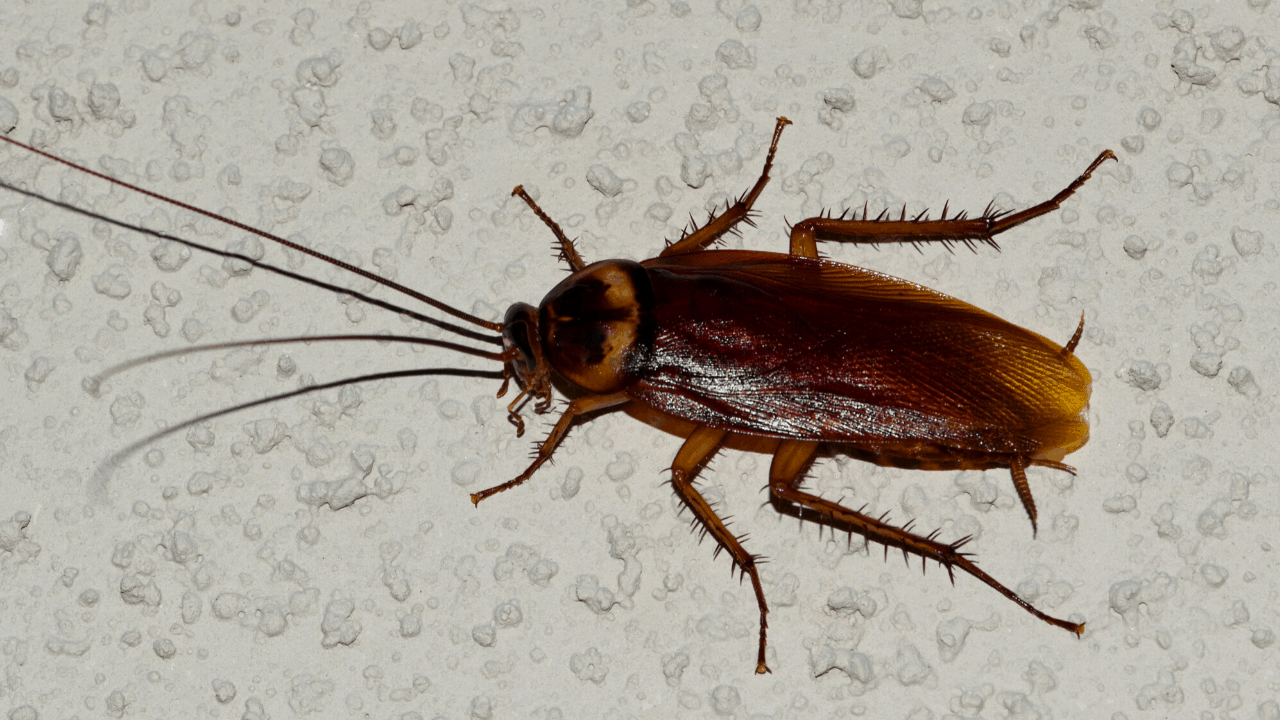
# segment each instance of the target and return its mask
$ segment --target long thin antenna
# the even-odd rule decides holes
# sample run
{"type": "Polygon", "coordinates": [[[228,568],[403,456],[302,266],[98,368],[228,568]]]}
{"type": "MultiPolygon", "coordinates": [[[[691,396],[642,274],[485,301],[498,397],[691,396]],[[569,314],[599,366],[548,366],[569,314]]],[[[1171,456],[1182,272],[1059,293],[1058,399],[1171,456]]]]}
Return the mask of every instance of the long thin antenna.
{"type": "Polygon", "coordinates": [[[354,341],[372,341],[382,343],[397,343],[422,345],[442,348],[504,363],[502,354],[478,349],[447,341],[413,336],[369,334],[343,334],[339,335],[297,336],[208,344],[168,350],[133,359],[113,366],[85,379],[86,387],[96,397],[98,386],[112,377],[137,367],[164,359],[203,352],[270,345],[300,343],[354,341]]]}
{"type": "Polygon", "coordinates": [[[0,134],[0,140],[60,164],[146,196],[223,223],[328,263],[414,298],[436,309],[473,324],[500,333],[503,324],[484,320],[395,282],[301,245],[248,225],[101,173],[22,143],[0,134]]]}
{"type": "Polygon", "coordinates": [[[156,441],[206,421],[244,410],[337,387],[380,380],[438,375],[503,379],[503,371],[485,371],[456,368],[425,368],[383,372],[352,377],[304,387],[278,394],[238,404],[200,415],[167,427],[132,443],[114,454],[97,468],[95,476],[103,480],[121,463],[142,448],[156,441]]]}
{"type": "Polygon", "coordinates": [[[0,180],[0,187],[73,213],[129,231],[182,245],[182,246],[219,257],[239,260],[256,268],[294,281],[348,296],[375,306],[477,341],[498,345],[502,344],[502,338],[483,334],[475,330],[417,312],[383,299],[371,296],[353,289],[343,287],[234,252],[211,247],[171,234],[130,224],[112,217],[53,198],[0,180]]]}

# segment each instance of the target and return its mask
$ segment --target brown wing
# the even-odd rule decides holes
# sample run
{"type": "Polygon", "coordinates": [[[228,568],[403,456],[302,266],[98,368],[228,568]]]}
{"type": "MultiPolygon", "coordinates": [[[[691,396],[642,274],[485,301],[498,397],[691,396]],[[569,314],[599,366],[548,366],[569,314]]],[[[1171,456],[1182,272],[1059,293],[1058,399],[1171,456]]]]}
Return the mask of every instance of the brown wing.
{"type": "Polygon", "coordinates": [[[1052,341],[959,300],[900,279],[848,265],[781,254],[740,251],[715,251],[656,258],[643,262],[654,286],[657,335],[641,380],[627,394],[653,408],[690,421],[742,433],[845,443],[873,451],[929,446],[972,455],[1011,454],[1056,460],[1084,444],[1088,432],[1085,418],[1091,379],[1083,364],[1052,341]]]}

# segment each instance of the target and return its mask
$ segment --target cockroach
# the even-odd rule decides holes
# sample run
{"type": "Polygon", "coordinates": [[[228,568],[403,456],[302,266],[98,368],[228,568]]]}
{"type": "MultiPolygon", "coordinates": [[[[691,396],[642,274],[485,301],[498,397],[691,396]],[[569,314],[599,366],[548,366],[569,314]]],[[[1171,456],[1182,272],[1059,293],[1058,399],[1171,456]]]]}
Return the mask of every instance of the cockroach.
{"type": "MultiPolygon", "coordinates": [[[[1075,473],[1062,459],[1087,443],[1091,375],[1074,353],[1083,333],[1083,317],[1065,346],[922,285],[819,257],[816,242],[986,244],[998,249],[994,236],[1061,207],[1113,153],[1105,149],[1078,178],[1050,199],[1018,212],[987,209],[977,217],[943,212],[937,219],[852,212],[808,218],[791,225],[789,253],[712,249],[717,239],[754,219],[753,206],[767,184],[786,118],[779,117],[760,176],[750,190],[649,259],[587,262],[559,226],[520,185],[513,190],[549,229],[571,274],[548,292],[539,305],[513,304],[501,322],[489,321],[294,243],[93,171],[1,136],[7,142],[139,193],[217,220],[349,270],[498,336],[463,333],[502,346],[496,353],[440,341],[413,339],[502,362],[500,398],[514,380],[520,391],[507,407],[508,420],[523,434],[521,411],[529,402],[537,414],[549,412],[555,385],[571,398],[526,470],[511,480],[470,495],[474,504],[528,481],[551,457],[576,419],[608,409],[635,404],[690,427],[670,467],[671,485],[701,527],[731,557],[735,570],[751,582],[760,614],[756,673],[766,673],[768,606],[757,569],[763,558],[748,551],[694,484],[696,474],[731,436],[752,436],[772,446],[768,488],[774,506],[945,567],[953,583],[956,567],[982,581],[1039,619],[1080,635],[1084,624],[1053,617],[1034,607],[977,566],[964,548],[970,537],[942,543],[936,531],[925,536],[801,490],[805,474],[821,450],[842,452],[872,462],[921,469],[1008,469],[1035,532],[1036,510],[1024,470],[1032,464],[1075,473]]],[[[253,401],[184,422],[130,445],[124,455],[171,433],[229,412],[337,384],[415,374],[410,371],[364,376],[253,401]]],[[[233,345],[304,340],[284,338],[233,345]]]]}

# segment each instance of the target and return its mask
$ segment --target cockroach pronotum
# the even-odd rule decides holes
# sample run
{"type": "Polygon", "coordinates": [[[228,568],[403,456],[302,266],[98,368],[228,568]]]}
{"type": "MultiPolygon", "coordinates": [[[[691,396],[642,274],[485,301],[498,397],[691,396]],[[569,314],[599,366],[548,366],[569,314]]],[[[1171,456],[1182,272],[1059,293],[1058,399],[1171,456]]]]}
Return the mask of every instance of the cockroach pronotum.
{"type": "MultiPolygon", "coordinates": [[[[701,526],[752,585],[760,613],[756,673],[770,672],[766,662],[767,605],[757,567],[762,558],[749,552],[694,485],[696,474],[731,436],[753,436],[770,446],[769,496],[776,507],[942,565],[953,581],[956,567],[972,575],[1045,622],[1081,634],[1084,624],[1049,616],[979,568],[964,551],[968,536],[948,543],[842,506],[800,489],[806,472],[820,450],[837,451],[877,463],[924,469],[1010,469],[1016,491],[1035,528],[1036,510],[1024,470],[1032,464],[1075,473],[1062,459],[1087,443],[1091,375],[1074,354],[1083,332],[1083,318],[1065,346],[942,293],[887,275],[820,258],[816,242],[995,244],[994,236],[1058,208],[1114,153],[1106,149],[1067,187],[1048,200],[1018,212],[987,210],[973,218],[944,211],[936,218],[841,213],[808,218],[791,226],[789,253],[710,249],[716,240],[752,218],[752,206],[766,186],[786,118],[778,118],[761,175],[749,191],[647,261],[606,260],[588,264],[564,232],[521,186],[513,190],[549,228],[571,273],[535,306],[512,304],[501,322],[488,321],[289,241],[90,170],[1,136],[6,142],[153,198],[223,222],[364,276],[501,337],[463,331],[463,336],[502,345],[498,353],[451,343],[413,339],[502,362],[500,398],[514,379],[520,390],[506,411],[519,436],[525,430],[520,410],[532,400],[535,413],[549,412],[554,384],[571,398],[526,470],[510,481],[470,495],[473,504],[522,484],[549,460],[576,418],[634,403],[690,428],[671,465],[671,485],[701,526]]],[[[117,458],[195,423],[248,407],[339,384],[334,382],[247,403],[180,423],[133,444],[117,458]]],[[[342,383],[412,374],[384,373],[342,383]]],[[[302,341],[288,338],[238,343],[302,341]]],[[[177,352],[134,360],[129,366],[177,352]]]]}

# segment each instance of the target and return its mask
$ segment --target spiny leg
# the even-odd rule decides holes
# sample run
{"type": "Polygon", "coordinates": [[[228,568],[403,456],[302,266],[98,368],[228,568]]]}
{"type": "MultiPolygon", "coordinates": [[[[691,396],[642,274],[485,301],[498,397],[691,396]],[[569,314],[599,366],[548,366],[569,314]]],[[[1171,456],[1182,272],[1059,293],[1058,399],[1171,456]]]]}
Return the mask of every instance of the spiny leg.
{"type": "Polygon", "coordinates": [[[1119,160],[1110,149],[1103,151],[1078,178],[1051,199],[1019,212],[1007,215],[995,221],[990,230],[992,236],[1057,209],[1087,181],[1091,178],[1092,173],[1106,160],[1119,160]]]}
{"type": "Polygon", "coordinates": [[[525,471],[515,478],[499,485],[471,494],[471,501],[476,505],[486,498],[521,484],[532,476],[542,464],[551,458],[554,451],[576,417],[580,415],[620,405],[630,401],[629,397],[623,393],[607,395],[590,395],[577,398],[571,401],[556,423],[546,440],[539,445],[535,459],[525,471]]]}
{"type": "Polygon", "coordinates": [[[750,223],[749,214],[754,203],[770,179],[769,174],[783,128],[792,123],[785,117],[778,117],[772,139],[760,177],[752,188],[718,216],[712,216],[704,226],[694,229],[678,241],[665,248],[658,256],[666,256],[698,251],[703,249],[720,236],[733,229],[736,224],[744,220],[750,223]]]}
{"type": "Polygon", "coordinates": [[[581,270],[587,265],[577,251],[573,241],[569,239],[558,224],[547,215],[524,189],[521,184],[513,189],[512,195],[520,197],[549,228],[557,238],[561,258],[570,265],[571,270],[575,272],[581,270]]]}
{"type": "Polygon", "coordinates": [[[1012,478],[1017,494],[1029,516],[1033,530],[1033,538],[1037,533],[1037,512],[1035,503],[1031,493],[1025,471],[1026,465],[1025,459],[1020,457],[1014,457],[1010,464],[1012,478]]]}
{"type": "Polygon", "coordinates": [[[905,554],[915,554],[926,560],[932,560],[945,567],[954,583],[954,568],[958,567],[991,587],[1033,615],[1049,624],[1066,629],[1078,635],[1083,632],[1083,625],[1047,615],[1028,603],[1011,590],[980,569],[961,549],[969,540],[968,536],[948,545],[934,540],[936,533],[923,537],[906,529],[891,526],[881,518],[874,518],[844,507],[836,503],[797,489],[803,471],[807,466],[817,448],[817,443],[806,441],[784,441],[779,445],[770,472],[770,492],[775,499],[811,510],[865,537],[869,541],[900,549],[905,554]]]}
{"type": "Polygon", "coordinates": [[[672,486],[679,497],[694,514],[697,521],[718,543],[717,555],[721,548],[729,553],[735,566],[751,580],[760,612],[758,653],[756,674],[770,673],[765,657],[768,608],[756,565],[758,557],[745,550],[741,543],[743,539],[730,533],[725,523],[701,494],[694,487],[693,480],[698,470],[716,451],[727,434],[726,431],[700,426],[684,441],[672,464],[672,486]]]}
{"type": "Polygon", "coordinates": [[[924,213],[910,219],[905,216],[905,206],[898,220],[890,219],[885,212],[873,219],[868,217],[865,206],[860,220],[855,210],[851,217],[816,217],[803,220],[791,228],[790,254],[817,258],[816,241],[844,241],[858,243],[884,243],[959,242],[971,245],[976,241],[998,247],[993,239],[995,235],[1059,208],[1061,204],[1081,187],[1104,161],[1117,159],[1112,150],[1104,150],[1077,179],[1051,199],[1016,213],[990,212],[990,207],[978,218],[968,218],[964,212],[947,219],[945,205],[940,219],[928,220],[924,213]]]}

